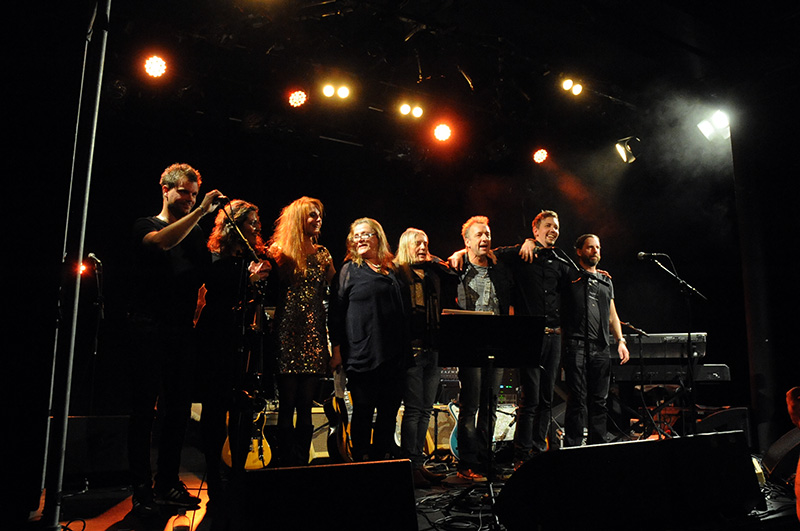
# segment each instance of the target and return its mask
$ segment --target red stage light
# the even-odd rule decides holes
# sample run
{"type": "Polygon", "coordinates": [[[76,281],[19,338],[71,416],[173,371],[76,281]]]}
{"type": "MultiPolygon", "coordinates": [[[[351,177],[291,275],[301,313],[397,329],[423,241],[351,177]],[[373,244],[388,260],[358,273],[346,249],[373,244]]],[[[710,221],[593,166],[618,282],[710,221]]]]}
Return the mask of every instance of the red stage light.
{"type": "Polygon", "coordinates": [[[535,162],[540,164],[546,160],[548,156],[548,154],[547,150],[543,149],[538,149],[533,155],[533,159],[535,162]]]}
{"type": "Polygon", "coordinates": [[[446,141],[450,139],[452,135],[452,131],[449,125],[442,123],[436,126],[433,133],[435,139],[441,142],[446,141]]]}
{"type": "Polygon", "coordinates": [[[306,93],[302,90],[298,90],[291,93],[289,97],[289,104],[293,107],[299,107],[303,105],[307,101],[308,97],[306,93]]]}
{"type": "Polygon", "coordinates": [[[146,73],[152,77],[160,77],[165,74],[167,66],[166,62],[160,57],[155,55],[150,57],[145,61],[144,68],[146,73]]]}

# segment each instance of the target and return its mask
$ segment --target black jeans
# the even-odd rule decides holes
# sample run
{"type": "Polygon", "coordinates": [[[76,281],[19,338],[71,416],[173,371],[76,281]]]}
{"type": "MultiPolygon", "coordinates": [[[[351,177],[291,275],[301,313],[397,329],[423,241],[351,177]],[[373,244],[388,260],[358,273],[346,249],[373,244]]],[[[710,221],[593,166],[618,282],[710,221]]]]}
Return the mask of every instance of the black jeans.
{"type": "Polygon", "coordinates": [[[458,373],[461,386],[459,397],[459,412],[457,424],[457,439],[459,462],[459,469],[474,468],[487,464],[493,438],[496,419],[496,409],[500,384],[502,383],[503,369],[492,369],[491,375],[486,368],[460,367],[458,373]]]}
{"type": "Polygon", "coordinates": [[[543,337],[540,362],[538,367],[524,367],[519,369],[521,395],[517,416],[517,422],[514,441],[515,449],[515,458],[525,460],[535,453],[547,451],[547,436],[552,414],[552,403],[556,377],[558,372],[561,353],[561,336],[557,334],[548,334],[543,337]]]}
{"type": "Polygon", "coordinates": [[[588,420],[588,444],[598,444],[606,442],[607,430],[607,408],[606,404],[610,386],[610,360],[608,347],[602,347],[590,342],[588,346],[588,359],[586,345],[583,340],[567,339],[565,345],[564,358],[563,362],[568,393],[565,417],[565,446],[581,446],[588,420]]]}
{"type": "Polygon", "coordinates": [[[389,361],[370,371],[360,372],[347,371],[347,385],[352,401],[352,413],[350,425],[353,459],[358,461],[384,459],[387,455],[393,457],[396,452],[394,437],[396,429],[397,416],[402,399],[403,371],[394,361],[389,361]],[[375,422],[373,430],[373,416],[375,416],[375,422]]]}
{"type": "Polygon", "coordinates": [[[132,351],[131,375],[132,399],[128,438],[128,457],[133,487],[150,486],[153,482],[151,466],[151,440],[156,411],[156,406],[162,424],[158,447],[156,484],[169,488],[179,480],[180,457],[187,425],[191,411],[191,370],[195,360],[195,336],[190,322],[188,326],[173,326],[165,325],[147,317],[131,316],[128,321],[132,351]]]}

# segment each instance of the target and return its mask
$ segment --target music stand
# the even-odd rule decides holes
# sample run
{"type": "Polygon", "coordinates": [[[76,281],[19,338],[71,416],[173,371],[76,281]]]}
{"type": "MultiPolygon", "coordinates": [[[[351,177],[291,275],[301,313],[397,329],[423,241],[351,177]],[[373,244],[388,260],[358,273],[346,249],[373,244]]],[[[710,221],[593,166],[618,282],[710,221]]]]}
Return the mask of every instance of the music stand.
{"type": "MultiPolygon", "coordinates": [[[[521,316],[495,315],[490,312],[447,310],[443,310],[440,321],[440,334],[439,367],[473,367],[486,369],[487,376],[491,374],[494,368],[517,368],[539,365],[545,325],[545,316],[521,316]]],[[[494,464],[492,446],[493,433],[489,433],[487,482],[495,529],[500,529],[499,521],[494,513],[495,498],[493,485],[494,473],[494,464]]],[[[488,377],[481,382],[488,400],[484,407],[489,408],[495,401],[495,396],[490,396],[492,380],[488,377]]],[[[490,411],[485,411],[488,419],[490,411]]]]}

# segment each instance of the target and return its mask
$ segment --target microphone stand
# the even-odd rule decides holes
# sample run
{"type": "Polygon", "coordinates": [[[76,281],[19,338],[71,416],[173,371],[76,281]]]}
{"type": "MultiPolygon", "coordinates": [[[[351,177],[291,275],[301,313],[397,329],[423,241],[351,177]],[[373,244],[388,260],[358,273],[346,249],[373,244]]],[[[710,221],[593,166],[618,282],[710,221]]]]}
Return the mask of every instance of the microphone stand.
{"type": "Polygon", "coordinates": [[[684,426],[686,434],[694,434],[697,417],[696,392],[694,374],[696,359],[692,342],[691,331],[692,312],[691,297],[693,295],[706,302],[709,300],[701,293],[678,276],[674,264],[667,254],[672,270],[668,269],[657,259],[651,260],[657,265],[677,282],[686,298],[688,317],[686,349],[686,365],[687,369],[686,382],[681,381],[682,390],[678,392],[675,398],[684,392],[688,394],[691,402],[690,407],[690,416],[688,424],[684,426]]]}

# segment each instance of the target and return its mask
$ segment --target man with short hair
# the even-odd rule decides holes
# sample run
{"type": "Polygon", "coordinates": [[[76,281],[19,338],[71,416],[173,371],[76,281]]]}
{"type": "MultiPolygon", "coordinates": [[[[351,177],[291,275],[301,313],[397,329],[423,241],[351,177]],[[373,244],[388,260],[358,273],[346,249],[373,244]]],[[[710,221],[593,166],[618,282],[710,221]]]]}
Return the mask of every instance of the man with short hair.
{"type": "MultiPolygon", "coordinates": [[[[459,367],[458,372],[461,388],[459,395],[459,410],[457,426],[458,456],[458,477],[471,481],[486,481],[486,474],[491,473],[489,457],[493,438],[499,389],[504,369],[496,368],[491,371],[484,367],[459,367]]],[[[458,304],[460,309],[491,312],[497,315],[507,315],[514,312],[511,306],[511,292],[513,284],[510,272],[503,264],[496,263],[491,250],[491,234],[488,217],[475,215],[463,224],[462,231],[466,253],[465,265],[459,276],[460,280],[457,290],[458,304]]]]}
{"type": "Polygon", "coordinates": [[[584,439],[584,430],[588,427],[587,444],[598,444],[607,442],[607,409],[606,405],[610,384],[610,333],[616,338],[618,355],[622,364],[629,360],[629,354],[614,301],[614,292],[612,280],[598,272],[597,267],[601,257],[600,238],[593,234],[584,234],[576,239],[575,248],[581,270],[571,272],[569,285],[562,290],[562,335],[565,348],[563,362],[568,393],[565,421],[565,446],[580,446],[584,439]]]}
{"type": "Polygon", "coordinates": [[[198,208],[192,210],[197,200],[201,179],[200,173],[187,164],[173,164],[164,171],[160,180],[163,207],[158,215],[138,219],[133,226],[133,249],[131,298],[128,319],[132,352],[132,401],[128,440],[129,465],[132,478],[134,511],[140,518],[159,515],[158,503],[186,508],[196,508],[201,500],[188,492],[179,477],[180,456],[191,407],[189,372],[193,363],[193,320],[203,273],[210,261],[203,232],[197,224],[204,215],[215,210],[222,195],[217,189],[206,194],[198,208]],[[151,439],[156,405],[162,421],[158,450],[157,474],[153,480],[150,459],[151,439]]]}
{"type": "Polygon", "coordinates": [[[513,301],[516,315],[545,316],[545,327],[539,358],[533,363],[519,368],[520,397],[514,439],[514,467],[517,468],[536,454],[547,451],[552,402],[561,353],[561,334],[559,310],[559,281],[570,272],[567,262],[555,255],[555,244],[559,236],[560,227],[558,214],[552,210],[542,210],[532,221],[533,240],[526,240],[525,244],[495,249],[498,259],[508,265],[512,272],[515,285],[513,301]]]}

